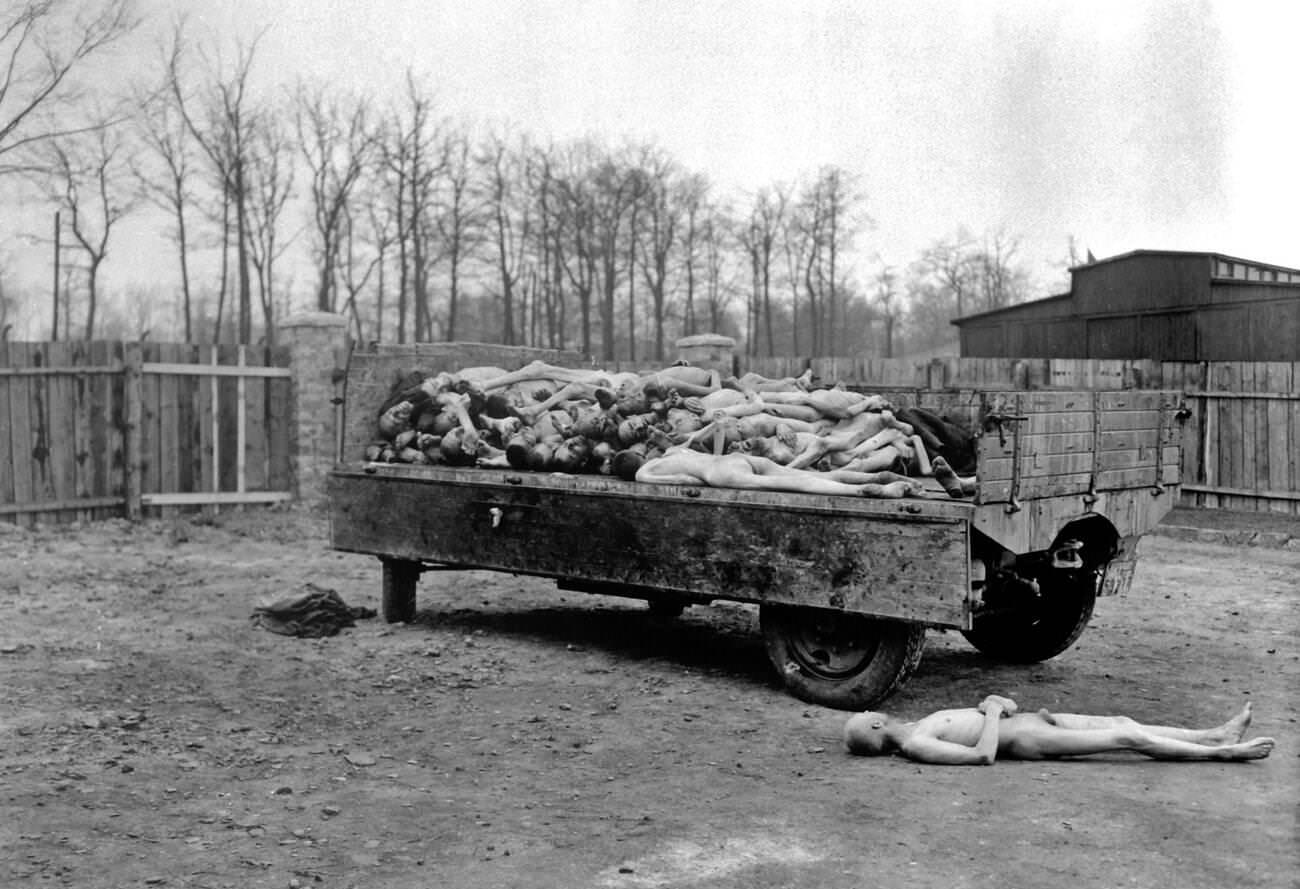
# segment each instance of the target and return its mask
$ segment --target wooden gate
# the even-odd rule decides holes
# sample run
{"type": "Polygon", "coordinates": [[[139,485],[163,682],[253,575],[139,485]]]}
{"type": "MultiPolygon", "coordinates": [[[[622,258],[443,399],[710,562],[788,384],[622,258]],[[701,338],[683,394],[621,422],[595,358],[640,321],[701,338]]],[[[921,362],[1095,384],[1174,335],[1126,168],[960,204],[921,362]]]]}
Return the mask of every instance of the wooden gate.
{"type": "Polygon", "coordinates": [[[259,347],[93,341],[95,342],[0,343],[0,519],[25,524],[116,516],[167,515],[186,508],[283,501],[292,497],[289,452],[290,382],[286,350],[259,347]]]}

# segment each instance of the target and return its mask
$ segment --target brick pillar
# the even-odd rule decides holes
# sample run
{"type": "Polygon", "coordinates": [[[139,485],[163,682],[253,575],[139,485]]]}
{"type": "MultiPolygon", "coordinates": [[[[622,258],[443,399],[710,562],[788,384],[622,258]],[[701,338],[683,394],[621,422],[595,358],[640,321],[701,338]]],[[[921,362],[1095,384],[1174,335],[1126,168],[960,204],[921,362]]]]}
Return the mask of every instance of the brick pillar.
{"type": "Polygon", "coordinates": [[[309,312],[294,315],[279,323],[278,330],[280,342],[289,348],[292,385],[290,424],[290,460],[295,494],[300,501],[311,503],[324,499],[326,474],[336,464],[341,408],[334,400],[340,389],[338,383],[346,366],[347,322],[342,316],[323,312],[309,312]]]}
{"type": "Polygon", "coordinates": [[[734,373],[734,354],[736,342],[733,338],[713,333],[704,333],[681,338],[676,341],[678,357],[692,365],[718,371],[726,376],[734,373]]]}

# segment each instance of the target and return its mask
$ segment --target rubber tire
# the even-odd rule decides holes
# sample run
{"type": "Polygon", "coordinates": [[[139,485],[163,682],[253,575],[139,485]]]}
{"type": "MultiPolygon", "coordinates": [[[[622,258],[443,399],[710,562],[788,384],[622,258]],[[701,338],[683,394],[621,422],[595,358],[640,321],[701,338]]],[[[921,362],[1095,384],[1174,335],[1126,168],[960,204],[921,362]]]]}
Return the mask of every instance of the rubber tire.
{"type": "Polygon", "coordinates": [[[406,623],[414,619],[416,611],[416,590],[420,572],[419,562],[382,558],[382,573],[381,614],[387,623],[406,623]]]}
{"type": "Polygon", "coordinates": [[[1059,655],[1072,646],[1084,632],[1092,616],[1096,598],[1096,580],[1092,572],[1086,572],[1079,576],[1065,579],[1048,592],[1046,600],[1052,606],[1047,612],[1034,614],[995,614],[976,619],[973,630],[962,631],[966,639],[983,654],[1000,661],[1019,664],[1037,663],[1059,655]]]}
{"type": "Polygon", "coordinates": [[[760,623],[768,657],[790,693],[807,702],[837,709],[858,711],[871,708],[897,691],[917,669],[924,649],[925,628],[922,624],[876,618],[825,609],[805,608],[764,604],[760,610],[760,623]],[[836,671],[820,672],[802,639],[812,622],[832,622],[835,632],[844,631],[871,642],[869,649],[863,651],[861,663],[847,666],[836,671]]]}

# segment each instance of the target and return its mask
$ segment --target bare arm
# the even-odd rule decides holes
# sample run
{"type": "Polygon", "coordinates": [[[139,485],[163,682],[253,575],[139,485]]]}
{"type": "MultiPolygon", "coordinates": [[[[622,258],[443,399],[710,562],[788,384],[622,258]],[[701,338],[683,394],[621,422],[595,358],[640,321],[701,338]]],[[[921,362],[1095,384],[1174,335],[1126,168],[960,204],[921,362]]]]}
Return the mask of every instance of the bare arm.
{"type": "Polygon", "coordinates": [[[992,765],[996,759],[999,737],[999,723],[1003,713],[1002,699],[991,698],[981,703],[980,708],[985,717],[980,736],[974,747],[943,740],[927,734],[915,734],[904,742],[900,750],[905,757],[922,763],[944,765],[992,765]]]}

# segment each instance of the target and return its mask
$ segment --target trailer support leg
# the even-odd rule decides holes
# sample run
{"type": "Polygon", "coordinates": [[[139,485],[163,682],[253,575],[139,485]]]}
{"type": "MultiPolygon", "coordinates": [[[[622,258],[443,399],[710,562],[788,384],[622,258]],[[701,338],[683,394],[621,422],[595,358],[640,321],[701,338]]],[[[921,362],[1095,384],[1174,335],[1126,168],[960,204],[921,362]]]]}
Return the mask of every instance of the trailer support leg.
{"type": "Polygon", "coordinates": [[[404,623],[413,620],[416,610],[416,590],[421,567],[419,562],[381,557],[382,569],[382,616],[387,623],[404,623]]]}

